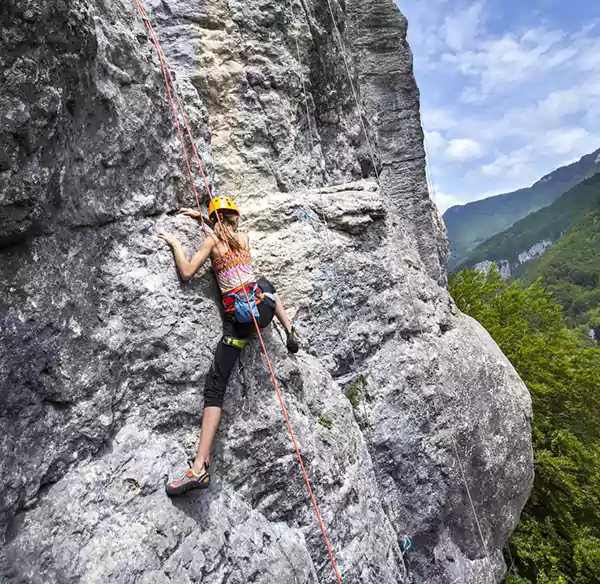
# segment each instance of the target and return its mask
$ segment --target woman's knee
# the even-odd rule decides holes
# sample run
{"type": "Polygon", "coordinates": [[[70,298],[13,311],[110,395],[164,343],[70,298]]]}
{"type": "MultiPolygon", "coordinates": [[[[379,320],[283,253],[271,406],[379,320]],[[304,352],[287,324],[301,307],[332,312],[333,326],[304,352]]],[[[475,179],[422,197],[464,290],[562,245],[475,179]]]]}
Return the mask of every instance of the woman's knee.
{"type": "Polygon", "coordinates": [[[212,364],[206,378],[204,394],[204,407],[222,407],[225,392],[231,372],[241,353],[241,346],[229,337],[224,337],[218,344],[212,364]]]}
{"type": "Polygon", "coordinates": [[[222,408],[226,386],[226,382],[218,374],[212,366],[207,376],[204,392],[204,407],[217,407],[222,408]]]}

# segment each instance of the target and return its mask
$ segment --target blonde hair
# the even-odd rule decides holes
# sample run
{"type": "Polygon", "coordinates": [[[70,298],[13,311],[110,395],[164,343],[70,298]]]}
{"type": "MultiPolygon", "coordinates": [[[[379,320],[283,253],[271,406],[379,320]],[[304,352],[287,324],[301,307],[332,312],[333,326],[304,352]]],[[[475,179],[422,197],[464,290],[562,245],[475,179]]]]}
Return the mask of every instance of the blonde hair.
{"type": "Polygon", "coordinates": [[[218,212],[219,222],[218,218],[215,222],[213,230],[218,239],[226,245],[228,245],[232,252],[241,252],[244,248],[239,242],[235,235],[235,220],[238,216],[233,214],[218,212]]]}

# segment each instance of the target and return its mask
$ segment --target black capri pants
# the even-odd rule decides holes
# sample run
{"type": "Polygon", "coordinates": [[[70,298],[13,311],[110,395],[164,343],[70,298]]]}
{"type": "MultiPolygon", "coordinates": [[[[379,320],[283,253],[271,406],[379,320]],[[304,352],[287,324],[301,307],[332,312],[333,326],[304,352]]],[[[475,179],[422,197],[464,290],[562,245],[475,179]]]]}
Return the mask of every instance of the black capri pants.
{"type": "MultiPolygon", "coordinates": [[[[223,337],[217,346],[213,362],[206,378],[204,393],[204,407],[222,407],[225,392],[230,375],[241,354],[244,345],[253,335],[255,331],[254,322],[246,323],[238,323],[232,314],[224,313],[223,330],[223,337]]],[[[275,303],[264,296],[262,300],[257,306],[259,314],[257,321],[260,328],[264,328],[270,324],[275,314],[275,303]]],[[[257,282],[260,292],[275,295],[276,291],[272,284],[264,278],[260,278],[257,282]]]]}

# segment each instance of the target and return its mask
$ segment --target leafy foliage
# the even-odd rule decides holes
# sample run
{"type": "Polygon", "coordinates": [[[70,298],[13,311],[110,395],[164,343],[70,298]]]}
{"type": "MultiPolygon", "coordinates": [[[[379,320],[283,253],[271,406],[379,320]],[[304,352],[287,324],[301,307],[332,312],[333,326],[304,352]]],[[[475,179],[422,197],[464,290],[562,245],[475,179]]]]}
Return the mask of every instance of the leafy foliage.
{"type": "Polygon", "coordinates": [[[600,581],[600,348],[581,346],[576,334],[568,329],[562,308],[543,287],[539,279],[523,290],[518,282],[507,283],[494,268],[487,274],[465,270],[450,276],[450,290],[459,308],[479,321],[491,334],[529,388],[533,400],[534,417],[532,430],[536,475],[532,494],[509,544],[514,564],[507,578],[507,584],[589,584],[600,581]]]}
{"type": "Polygon", "coordinates": [[[333,423],[331,419],[327,416],[325,414],[321,414],[318,419],[318,423],[323,427],[327,429],[331,429],[333,427],[333,423]]]}

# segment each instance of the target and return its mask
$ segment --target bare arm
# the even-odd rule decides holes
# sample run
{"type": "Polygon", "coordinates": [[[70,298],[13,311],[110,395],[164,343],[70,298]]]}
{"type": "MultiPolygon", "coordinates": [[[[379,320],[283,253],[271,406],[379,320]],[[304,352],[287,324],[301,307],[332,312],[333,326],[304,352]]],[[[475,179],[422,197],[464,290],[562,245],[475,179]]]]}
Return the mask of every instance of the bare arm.
{"type": "Polygon", "coordinates": [[[209,236],[204,240],[201,247],[194,255],[191,260],[188,260],[180,242],[174,235],[162,233],[157,234],[159,238],[165,241],[170,245],[173,252],[177,268],[182,279],[186,281],[190,280],[210,255],[215,242],[213,237],[209,236]]]}

